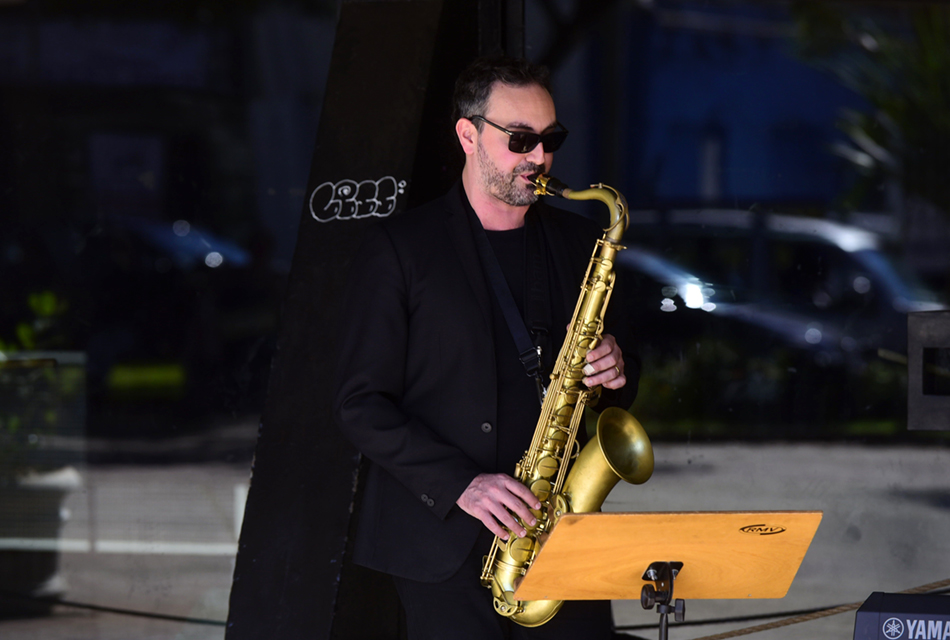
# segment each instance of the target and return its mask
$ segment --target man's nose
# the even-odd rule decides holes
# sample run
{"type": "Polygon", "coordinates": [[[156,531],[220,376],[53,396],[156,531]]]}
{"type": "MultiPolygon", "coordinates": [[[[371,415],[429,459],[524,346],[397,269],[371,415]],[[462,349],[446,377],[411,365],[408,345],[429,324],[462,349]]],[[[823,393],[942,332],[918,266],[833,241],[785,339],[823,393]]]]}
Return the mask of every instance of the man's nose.
{"type": "Polygon", "coordinates": [[[526,159],[531,162],[538,165],[544,164],[544,155],[543,145],[539,143],[538,145],[527,154],[526,159]]]}

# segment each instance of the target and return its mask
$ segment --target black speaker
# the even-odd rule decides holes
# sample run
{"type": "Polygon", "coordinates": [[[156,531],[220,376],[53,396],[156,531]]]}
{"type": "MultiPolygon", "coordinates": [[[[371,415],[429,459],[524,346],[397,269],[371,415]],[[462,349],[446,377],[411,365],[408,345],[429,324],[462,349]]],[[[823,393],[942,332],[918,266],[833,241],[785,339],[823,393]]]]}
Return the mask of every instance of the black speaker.
{"type": "Polygon", "coordinates": [[[917,595],[874,592],[863,604],[856,614],[853,640],[950,640],[950,597],[942,595],[917,595]]]}
{"type": "Polygon", "coordinates": [[[950,311],[909,312],[908,318],[908,430],[950,430],[950,311]]]}

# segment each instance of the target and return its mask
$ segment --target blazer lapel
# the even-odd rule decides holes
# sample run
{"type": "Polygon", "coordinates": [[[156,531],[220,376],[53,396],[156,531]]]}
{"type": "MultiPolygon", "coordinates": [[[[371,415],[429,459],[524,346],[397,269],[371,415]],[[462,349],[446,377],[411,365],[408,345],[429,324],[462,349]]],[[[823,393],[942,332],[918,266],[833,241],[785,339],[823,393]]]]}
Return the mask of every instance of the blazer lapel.
{"type": "Polygon", "coordinates": [[[492,312],[490,295],[481,266],[478,254],[467,213],[462,202],[461,198],[465,197],[462,191],[461,180],[444,197],[446,208],[445,225],[453,249],[460,263],[480,309],[487,328],[490,334],[492,327],[492,312]]]}

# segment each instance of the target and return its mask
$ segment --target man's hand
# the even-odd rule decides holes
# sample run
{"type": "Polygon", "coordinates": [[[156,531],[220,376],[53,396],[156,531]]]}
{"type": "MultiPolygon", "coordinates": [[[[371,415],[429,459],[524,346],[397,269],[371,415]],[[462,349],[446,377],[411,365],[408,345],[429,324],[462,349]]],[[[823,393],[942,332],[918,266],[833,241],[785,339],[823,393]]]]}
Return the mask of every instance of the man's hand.
{"type": "Polygon", "coordinates": [[[624,367],[624,362],[621,350],[613,336],[608,334],[604,334],[600,344],[588,353],[586,358],[588,363],[584,368],[585,377],[583,381],[590,388],[600,385],[609,389],[618,389],[623,387],[627,380],[623,373],[624,367]]]}
{"type": "Polygon", "coordinates": [[[457,501],[458,506],[467,513],[478,519],[499,538],[507,540],[509,535],[502,526],[507,527],[519,537],[524,537],[526,533],[525,528],[513,517],[512,512],[530,525],[535,525],[536,519],[528,508],[540,509],[541,505],[537,498],[527,487],[508,475],[500,474],[481,474],[475,477],[457,501]]]}

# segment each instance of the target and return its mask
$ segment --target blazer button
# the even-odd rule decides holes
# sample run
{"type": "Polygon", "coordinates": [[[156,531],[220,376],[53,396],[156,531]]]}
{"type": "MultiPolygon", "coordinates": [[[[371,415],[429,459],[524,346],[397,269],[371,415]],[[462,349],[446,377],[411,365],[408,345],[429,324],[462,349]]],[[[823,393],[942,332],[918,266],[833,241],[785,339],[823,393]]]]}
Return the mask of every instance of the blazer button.
{"type": "Polygon", "coordinates": [[[422,494],[421,496],[421,500],[424,502],[426,502],[430,499],[429,498],[426,494],[422,494]]]}
{"type": "Polygon", "coordinates": [[[483,422],[481,426],[481,430],[486,434],[491,432],[492,430],[492,425],[488,422],[483,422]]]}
{"type": "Polygon", "coordinates": [[[426,501],[427,506],[432,507],[434,506],[434,500],[430,498],[426,501]]]}

